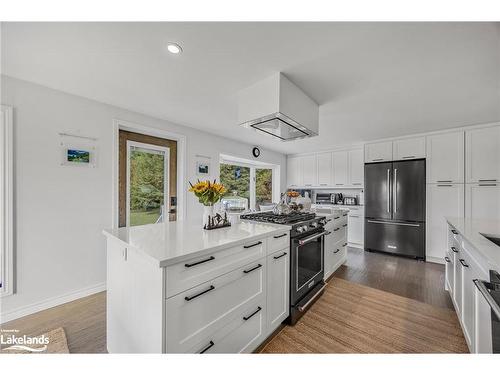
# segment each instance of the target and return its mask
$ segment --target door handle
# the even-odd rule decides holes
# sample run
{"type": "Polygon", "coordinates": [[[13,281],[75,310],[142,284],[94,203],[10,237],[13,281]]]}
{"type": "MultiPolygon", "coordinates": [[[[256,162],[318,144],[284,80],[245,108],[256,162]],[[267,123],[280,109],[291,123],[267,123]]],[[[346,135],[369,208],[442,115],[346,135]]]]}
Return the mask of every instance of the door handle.
{"type": "Polygon", "coordinates": [[[393,225],[407,226],[416,227],[420,227],[420,225],[419,224],[401,223],[395,222],[391,222],[372,220],[367,220],[368,223],[386,224],[393,225]]]}
{"type": "Polygon", "coordinates": [[[388,213],[392,212],[390,210],[390,169],[387,169],[387,211],[388,213]]]}
{"type": "Polygon", "coordinates": [[[393,203],[394,207],[393,212],[396,213],[398,208],[397,207],[397,168],[395,168],[394,171],[394,183],[392,188],[393,190],[393,203]]]}

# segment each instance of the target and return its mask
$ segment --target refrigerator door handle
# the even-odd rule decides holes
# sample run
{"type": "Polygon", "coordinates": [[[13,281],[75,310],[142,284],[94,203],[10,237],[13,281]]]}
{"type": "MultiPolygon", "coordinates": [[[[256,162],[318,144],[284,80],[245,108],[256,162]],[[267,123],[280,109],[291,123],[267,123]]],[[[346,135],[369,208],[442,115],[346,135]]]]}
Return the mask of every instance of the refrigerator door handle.
{"type": "Polygon", "coordinates": [[[387,169],[387,212],[389,213],[391,212],[390,207],[390,198],[391,194],[390,187],[390,169],[387,169]]]}
{"type": "Polygon", "coordinates": [[[395,168],[394,170],[394,174],[393,193],[393,212],[396,213],[398,209],[397,206],[397,168],[395,168]]]}

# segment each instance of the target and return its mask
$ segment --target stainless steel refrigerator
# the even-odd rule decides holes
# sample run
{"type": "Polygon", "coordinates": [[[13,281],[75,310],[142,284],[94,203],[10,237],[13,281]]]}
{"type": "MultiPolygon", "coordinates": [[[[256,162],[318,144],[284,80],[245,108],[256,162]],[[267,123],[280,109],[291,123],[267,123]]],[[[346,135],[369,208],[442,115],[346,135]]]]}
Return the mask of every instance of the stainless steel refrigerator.
{"type": "Polygon", "coordinates": [[[365,250],[386,252],[425,260],[425,173],[425,160],[401,161],[365,164],[365,250]]]}

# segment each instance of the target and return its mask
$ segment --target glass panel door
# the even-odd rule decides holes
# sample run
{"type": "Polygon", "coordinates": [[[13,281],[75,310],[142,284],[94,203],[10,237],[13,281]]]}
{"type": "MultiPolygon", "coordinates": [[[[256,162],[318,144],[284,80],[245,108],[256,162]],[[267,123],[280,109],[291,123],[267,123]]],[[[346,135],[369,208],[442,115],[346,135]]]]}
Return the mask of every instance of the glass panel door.
{"type": "Polygon", "coordinates": [[[169,211],[168,182],[169,170],[169,148],[132,141],[127,141],[127,225],[132,226],[159,223],[169,219],[167,217],[169,211]]]}
{"type": "Polygon", "coordinates": [[[227,191],[225,196],[232,196],[234,192],[240,197],[247,198],[250,202],[250,168],[242,166],[220,163],[220,180],[222,184],[226,187],[227,191]]]}
{"type": "Polygon", "coordinates": [[[272,187],[273,189],[272,182],[272,169],[259,169],[257,168],[255,173],[256,175],[256,184],[255,188],[256,198],[256,209],[260,210],[260,205],[267,205],[272,204],[272,187]]]}

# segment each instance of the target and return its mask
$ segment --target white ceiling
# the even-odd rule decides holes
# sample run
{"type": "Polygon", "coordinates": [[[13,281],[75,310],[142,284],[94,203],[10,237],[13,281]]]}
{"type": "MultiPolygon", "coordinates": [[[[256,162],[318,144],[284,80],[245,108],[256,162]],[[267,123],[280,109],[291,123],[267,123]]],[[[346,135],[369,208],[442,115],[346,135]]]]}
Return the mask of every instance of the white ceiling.
{"type": "Polygon", "coordinates": [[[382,138],[500,120],[500,26],[495,23],[2,23],[2,70],[4,74],[225,136],[287,153],[305,152],[382,138]],[[320,105],[320,133],[318,137],[286,143],[237,126],[237,106],[236,95],[239,90],[278,71],[282,71],[320,105]],[[177,56],[166,53],[166,41],[174,41],[182,45],[184,52],[177,56]]]}

